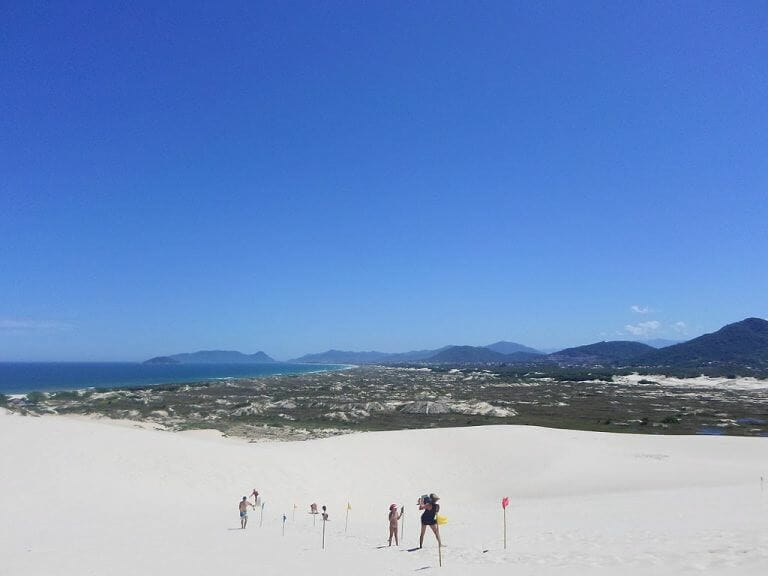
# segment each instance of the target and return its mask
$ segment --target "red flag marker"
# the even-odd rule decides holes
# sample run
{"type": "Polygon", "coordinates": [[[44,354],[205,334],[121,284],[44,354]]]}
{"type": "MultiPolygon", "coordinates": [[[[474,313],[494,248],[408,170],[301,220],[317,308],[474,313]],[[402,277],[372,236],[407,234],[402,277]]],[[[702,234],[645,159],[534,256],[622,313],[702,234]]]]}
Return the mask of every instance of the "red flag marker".
{"type": "Polygon", "coordinates": [[[504,542],[504,549],[508,548],[507,547],[507,529],[506,510],[509,504],[509,497],[503,497],[501,502],[503,510],[504,532],[503,540],[504,542]]]}

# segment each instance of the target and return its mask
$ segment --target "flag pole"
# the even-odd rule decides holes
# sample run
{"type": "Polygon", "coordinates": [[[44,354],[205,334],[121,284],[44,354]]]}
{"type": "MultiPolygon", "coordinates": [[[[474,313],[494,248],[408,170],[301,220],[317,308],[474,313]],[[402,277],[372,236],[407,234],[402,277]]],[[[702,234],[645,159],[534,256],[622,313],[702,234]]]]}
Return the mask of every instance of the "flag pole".
{"type": "Polygon", "coordinates": [[[507,525],[506,512],[506,508],[503,508],[504,524],[504,548],[506,551],[507,545],[507,525]]]}
{"type": "Polygon", "coordinates": [[[503,541],[504,549],[507,550],[507,523],[506,510],[509,504],[509,498],[506,496],[502,498],[501,503],[503,511],[503,541]]]}
{"type": "Polygon", "coordinates": [[[261,506],[260,523],[260,527],[262,527],[263,523],[263,516],[265,503],[263,501],[261,506]]]}
{"type": "Polygon", "coordinates": [[[403,542],[404,540],[405,517],[405,509],[406,508],[402,507],[401,512],[402,517],[401,532],[401,536],[400,541],[403,542]]]}

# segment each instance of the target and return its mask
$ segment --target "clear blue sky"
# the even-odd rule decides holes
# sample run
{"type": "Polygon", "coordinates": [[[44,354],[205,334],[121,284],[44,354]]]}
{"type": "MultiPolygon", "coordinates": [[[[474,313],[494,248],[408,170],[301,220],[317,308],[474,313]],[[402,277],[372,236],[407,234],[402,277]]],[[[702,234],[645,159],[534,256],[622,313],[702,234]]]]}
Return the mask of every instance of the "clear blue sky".
{"type": "Polygon", "coordinates": [[[204,348],[263,350],[281,359],[329,348],[398,350],[509,339],[544,348],[621,338],[690,337],[748,316],[768,316],[768,8],[763,2],[482,2],[355,2],[332,2],[146,2],[115,8],[103,3],[4,2],[0,14],[0,360],[127,360],[204,348]]]}

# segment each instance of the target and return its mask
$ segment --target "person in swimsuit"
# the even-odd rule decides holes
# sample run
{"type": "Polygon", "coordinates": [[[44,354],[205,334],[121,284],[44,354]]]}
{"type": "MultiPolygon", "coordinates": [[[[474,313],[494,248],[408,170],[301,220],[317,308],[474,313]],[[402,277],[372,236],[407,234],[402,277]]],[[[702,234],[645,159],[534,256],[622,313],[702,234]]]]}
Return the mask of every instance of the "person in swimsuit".
{"type": "Polygon", "coordinates": [[[398,514],[397,504],[391,504],[389,508],[389,541],[388,545],[391,546],[393,535],[395,540],[396,545],[399,546],[398,535],[398,522],[402,516],[403,510],[402,506],[398,514]]]}
{"type": "Polygon", "coordinates": [[[255,509],[255,506],[248,502],[246,496],[243,496],[242,500],[239,503],[239,510],[241,525],[241,529],[245,529],[247,524],[248,518],[247,510],[248,506],[255,509]]]}
{"type": "Polygon", "coordinates": [[[252,496],[254,497],[254,507],[258,506],[259,502],[259,492],[255,489],[253,489],[253,491],[251,495],[252,496]]]}
{"type": "Polygon", "coordinates": [[[435,535],[439,546],[442,546],[439,531],[439,527],[437,521],[437,515],[440,509],[440,505],[436,503],[440,498],[432,492],[429,496],[422,497],[419,501],[419,509],[424,511],[421,517],[421,528],[419,544],[419,548],[422,548],[424,536],[428,525],[435,535]]]}

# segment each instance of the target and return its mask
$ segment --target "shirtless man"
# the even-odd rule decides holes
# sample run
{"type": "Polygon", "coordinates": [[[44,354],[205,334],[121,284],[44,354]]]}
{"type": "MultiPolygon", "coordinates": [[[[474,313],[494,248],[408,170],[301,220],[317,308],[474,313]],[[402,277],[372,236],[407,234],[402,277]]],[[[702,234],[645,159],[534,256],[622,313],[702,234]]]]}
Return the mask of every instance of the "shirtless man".
{"type": "Polygon", "coordinates": [[[239,509],[241,525],[241,529],[245,529],[247,525],[248,517],[247,510],[248,506],[255,509],[254,505],[247,501],[247,497],[245,495],[239,503],[239,509]]]}

